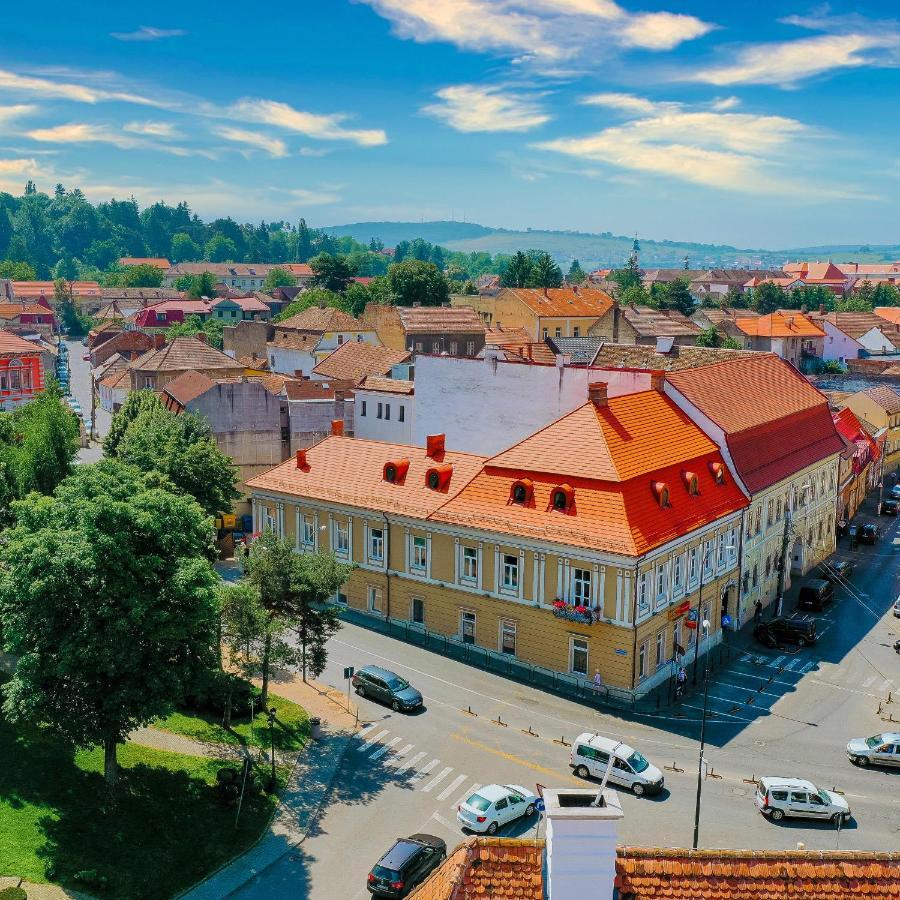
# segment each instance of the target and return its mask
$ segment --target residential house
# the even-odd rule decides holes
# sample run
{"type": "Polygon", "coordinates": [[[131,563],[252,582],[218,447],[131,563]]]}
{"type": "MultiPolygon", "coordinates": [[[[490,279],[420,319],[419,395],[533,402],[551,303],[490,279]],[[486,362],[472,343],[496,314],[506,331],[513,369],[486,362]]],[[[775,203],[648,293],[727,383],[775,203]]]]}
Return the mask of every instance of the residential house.
{"type": "Polygon", "coordinates": [[[354,386],[360,384],[364,378],[370,375],[390,377],[395,367],[412,359],[410,353],[364,342],[351,342],[344,344],[324,358],[312,371],[312,379],[336,379],[350,382],[354,386]]]}
{"type": "Polygon", "coordinates": [[[38,345],[17,336],[7,331],[0,330],[0,410],[10,411],[23,405],[43,391],[45,378],[41,349],[38,345]]]}
{"type": "Polygon", "coordinates": [[[533,342],[530,334],[523,328],[505,328],[501,322],[494,326],[487,326],[485,329],[485,347],[501,348],[505,346],[521,346],[533,342]]]}
{"type": "Polygon", "coordinates": [[[830,261],[825,263],[817,262],[809,262],[787,263],[783,266],[784,273],[788,276],[801,281],[804,286],[819,286],[824,288],[837,296],[843,296],[849,289],[852,280],[837,266],[830,261]]]}
{"type": "Polygon", "coordinates": [[[124,318],[129,318],[139,311],[149,306],[168,300],[178,300],[184,298],[184,293],[172,288],[120,287],[102,287],[101,292],[101,304],[97,315],[102,317],[110,306],[114,304],[124,318]]]}
{"type": "MultiPolygon", "coordinates": [[[[101,303],[101,289],[99,283],[90,281],[74,281],[65,283],[71,294],[75,305],[80,312],[91,314],[99,310],[101,303]]],[[[12,281],[13,300],[26,301],[53,303],[56,284],[52,281],[36,281],[30,282],[12,281]]]]}
{"type": "Polygon", "coordinates": [[[418,304],[408,307],[369,303],[360,318],[361,322],[369,325],[376,330],[381,341],[385,346],[418,354],[422,353],[472,357],[477,356],[485,346],[485,327],[478,313],[472,307],[460,306],[425,307],[418,304]]]}
{"type": "Polygon", "coordinates": [[[599,669],[605,685],[627,697],[642,693],[671,675],[673,657],[690,655],[686,618],[691,608],[713,624],[708,647],[721,640],[720,618],[735,605],[740,515],[747,502],[715,444],[657,389],[611,399],[602,383],[592,385],[588,402],[525,440],[490,458],[446,450],[442,435],[433,435],[424,448],[332,436],[251,482],[256,531],[268,526],[294,543],[298,551],[328,550],[357,565],[337,599],[373,616],[404,620],[455,640],[587,681],[599,669]]]}
{"type": "Polygon", "coordinates": [[[183,322],[190,316],[196,316],[202,321],[210,317],[213,301],[206,299],[193,299],[182,298],[162,301],[148,306],[138,311],[133,318],[135,327],[145,330],[166,330],[173,325],[183,322]]]}
{"type": "Polygon", "coordinates": [[[773,354],[756,354],[748,358],[738,358],[712,365],[665,373],[665,393],[714,440],[752,504],[744,511],[743,528],[740,605],[735,614],[738,624],[746,620],[757,599],[765,606],[781,596],[793,577],[807,573],[835,550],[835,519],[839,457],[845,446],[835,428],[826,398],[792,367],[773,354]]]}
{"type": "Polygon", "coordinates": [[[128,361],[121,357],[116,357],[112,365],[106,367],[102,376],[95,376],[95,382],[99,404],[102,409],[111,413],[117,412],[124,403],[131,389],[131,374],[128,361]]]}
{"type": "Polygon", "coordinates": [[[896,353],[900,348],[900,324],[892,324],[874,313],[858,312],[834,312],[826,313],[821,310],[817,313],[809,313],[808,318],[825,331],[824,360],[836,360],[842,363],[849,359],[855,359],[862,355],[879,355],[896,353]]]}
{"type": "Polygon", "coordinates": [[[160,269],[164,272],[168,270],[171,266],[170,260],[163,258],[123,257],[118,260],[119,267],[129,267],[143,265],[149,265],[160,269]]]}
{"type": "Polygon", "coordinates": [[[395,444],[408,444],[412,442],[414,411],[414,385],[413,381],[369,375],[354,389],[354,409],[353,432],[355,437],[370,440],[380,440],[395,444]]]}
{"type": "Polygon", "coordinates": [[[111,333],[105,332],[103,336],[110,335],[105,340],[95,341],[90,347],[90,360],[92,367],[100,366],[116,353],[124,359],[129,361],[137,358],[153,348],[162,348],[165,344],[165,339],[163,334],[151,335],[143,332],[132,330],[124,330],[111,333]]]}
{"type": "Polygon", "coordinates": [[[850,522],[865,499],[867,492],[877,484],[877,479],[873,478],[873,472],[880,471],[879,463],[879,451],[875,439],[868,434],[857,417],[850,408],[846,407],[833,414],[834,425],[845,444],[845,450],[842,454],[838,490],[837,515],[839,521],[850,522]]]}
{"type": "MultiPolygon", "coordinates": [[[[289,419],[290,445],[292,452],[313,446],[335,431],[352,437],[354,431],[354,404],[353,382],[341,379],[303,380],[291,379],[285,382],[279,395],[287,399],[289,419]]],[[[263,381],[268,382],[273,375],[263,381]]]]}
{"type": "Polygon", "coordinates": [[[669,268],[658,268],[644,271],[641,277],[641,282],[645,289],[649,290],[655,284],[668,284],[679,279],[684,279],[690,284],[691,282],[707,273],[707,270],[701,269],[669,268]]]}
{"type": "Polygon", "coordinates": [[[662,310],[644,306],[628,305],[621,307],[616,303],[587,331],[590,336],[600,336],[613,343],[629,344],[630,343],[656,346],[659,339],[664,338],[669,346],[678,345],[694,345],[701,328],[680,312],[673,309],[662,310]]]}
{"type": "Polygon", "coordinates": [[[554,357],[562,357],[565,364],[578,365],[590,365],[601,347],[605,342],[604,338],[598,335],[588,335],[579,337],[553,338],[548,337],[545,341],[547,347],[554,357]]]}
{"type": "Polygon", "coordinates": [[[194,337],[177,337],[164,347],[151,350],[134,360],[131,366],[131,390],[150,389],[158,392],[180,375],[189,371],[197,371],[213,379],[230,378],[239,378],[245,374],[244,367],[220,351],[206,344],[205,334],[194,337]]]}
{"type": "Polygon", "coordinates": [[[238,321],[248,320],[265,321],[271,318],[272,313],[270,305],[265,302],[255,295],[240,297],[226,297],[212,302],[210,306],[210,316],[215,319],[222,320],[231,323],[238,321]]]}
{"type": "Polygon", "coordinates": [[[475,286],[479,294],[484,295],[488,295],[495,296],[502,288],[500,276],[496,274],[486,273],[478,277],[475,282],[475,286]]]}
{"type": "Polygon", "coordinates": [[[884,321],[896,326],[900,326],[900,307],[876,307],[874,310],[874,314],[884,321]]]}
{"type": "Polygon", "coordinates": [[[38,333],[46,337],[50,337],[58,332],[58,323],[55,313],[45,299],[43,302],[16,302],[0,303],[0,328],[16,328],[23,326],[34,333],[38,333]]]}
{"type": "Polygon", "coordinates": [[[314,274],[308,264],[284,263],[279,264],[182,262],[172,266],[165,272],[164,283],[167,287],[173,287],[178,279],[187,276],[195,276],[208,272],[213,275],[217,282],[227,289],[238,289],[242,291],[251,291],[262,290],[269,271],[275,268],[285,269],[293,275],[298,285],[305,285],[312,279],[314,274]]]}
{"type": "Polygon", "coordinates": [[[806,315],[797,311],[785,310],[754,318],[748,317],[736,318],[734,322],[737,336],[744,348],[773,353],[800,370],[804,370],[815,364],[815,360],[823,360],[826,334],[824,330],[816,324],[806,315]]]}
{"type": "Polygon", "coordinates": [[[748,281],[753,280],[766,280],[779,277],[783,274],[775,270],[727,269],[710,269],[692,279],[689,287],[691,293],[698,301],[724,299],[729,292],[735,290],[743,292],[748,281]]]}
{"type": "Polygon", "coordinates": [[[702,329],[707,329],[711,327],[720,328],[726,323],[733,323],[736,318],[743,317],[758,318],[760,314],[754,310],[722,306],[700,306],[691,314],[690,319],[702,329]]]}
{"type": "Polygon", "coordinates": [[[571,286],[563,288],[533,289],[523,288],[504,288],[495,295],[472,297],[465,295],[455,295],[450,299],[453,307],[472,307],[481,317],[486,327],[523,328],[533,341],[540,341],[547,337],[576,337],[587,334],[592,325],[612,308],[613,300],[606,292],[593,288],[571,286]]]}
{"type": "Polygon", "coordinates": [[[338,348],[348,343],[367,343],[374,346],[380,345],[378,334],[372,326],[364,324],[341,310],[331,307],[312,307],[296,315],[274,324],[274,333],[266,345],[269,367],[272,372],[309,376],[317,364],[338,348]]]}
{"type": "Polygon", "coordinates": [[[886,384],[857,392],[846,398],[845,403],[859,419],[869,422],[877,429],[886,429],[882,470],[885,476],[895,473],[900,467],[900,393],[886,384]]]}

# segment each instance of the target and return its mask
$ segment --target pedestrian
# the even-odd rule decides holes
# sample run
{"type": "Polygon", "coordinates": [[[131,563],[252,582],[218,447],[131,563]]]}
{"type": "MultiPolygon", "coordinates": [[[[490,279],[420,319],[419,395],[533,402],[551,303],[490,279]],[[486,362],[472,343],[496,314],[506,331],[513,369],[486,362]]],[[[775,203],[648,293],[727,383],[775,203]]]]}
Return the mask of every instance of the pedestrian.
{"type": "Polygon", "coordinates": [[[599,670],[595,670],[595,674],[593,678],[593,683],[595,690],[599,692],[603,688],[603,683],[601,675],[599,670]]]}
{"type": "Polygon", "coordinates": [[[755,602],[754,617],[754,622],[759,622],[762,616],[763,607],[762,604],[761,599],[757,598],[755,602]]]}

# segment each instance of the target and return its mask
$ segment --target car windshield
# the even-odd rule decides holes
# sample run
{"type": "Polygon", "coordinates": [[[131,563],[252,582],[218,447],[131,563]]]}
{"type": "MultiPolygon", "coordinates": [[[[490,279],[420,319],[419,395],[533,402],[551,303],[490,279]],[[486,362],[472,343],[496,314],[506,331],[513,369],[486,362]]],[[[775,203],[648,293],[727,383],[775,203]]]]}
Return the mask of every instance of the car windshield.
{"type": "Polygon", "coordinates": [[[865,739],[866,745],[870,748],[874,748],[880,746],[882,743],[882,735],[879,734],[865,739]]]}
{"type": "Polygon", "coordinates": [[[400,874],[397,870],[392,870],[380,865],[375,865],[371,873],[378,878],[390,881],[396,881],[400,879],[400,874]]]}
{"type": "Polygon", "coordinates": [[[649,762],[638,751],[634,751],[628,758],[627,761],[634,771],[639,773],[645,771],[649,766],[649,762]]]}
{"type": "Polygon", "coordinates": [[[483,797],[477,794],[474,794],[466,801],[467,805],[475,809],[480,812],[486,811],[491,805],[490,801],[483,797]]]}
{"type": "Polygon", "coordinates": [[[392,691],[401,691],[410,687],[409,683],[405,680],[399,677],[394,677],[394,678],[387,680],[388,686],[392,691]]]}
{"type": "Polygon", "coordinates": [[[816,791],[816,796],[825,804],[831,804],[831,798],[827,792],[821,789],[816,791]]]}

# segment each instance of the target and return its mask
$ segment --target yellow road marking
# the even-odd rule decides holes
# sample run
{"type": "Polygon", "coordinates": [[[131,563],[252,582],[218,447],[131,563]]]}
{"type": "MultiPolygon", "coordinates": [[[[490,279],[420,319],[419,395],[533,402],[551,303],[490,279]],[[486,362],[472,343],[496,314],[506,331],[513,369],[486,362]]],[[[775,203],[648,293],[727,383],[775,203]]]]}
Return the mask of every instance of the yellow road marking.
{"type": "MultiPolygon", "coordinates": [[[[532,770],[557,779],[561,778],[558,771],[530,762],[515,755],[495,748],[457,733],[452,733],[451,738],[460,741],[471,747],[476,748],[500,757],[506,760],[528,768],[532,770]]],[[[578,784],[583,784],[582,780],[569,775],[569,780],[578,784]]]]}

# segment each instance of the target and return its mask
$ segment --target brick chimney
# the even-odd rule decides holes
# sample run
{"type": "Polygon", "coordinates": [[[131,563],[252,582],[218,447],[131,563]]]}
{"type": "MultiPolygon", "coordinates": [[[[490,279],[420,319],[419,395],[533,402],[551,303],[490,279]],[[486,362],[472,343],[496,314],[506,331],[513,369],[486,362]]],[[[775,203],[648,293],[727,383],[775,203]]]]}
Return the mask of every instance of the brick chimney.
{"type": "Polygon", "coordinates": [[[600,804],[595,806],[598,791],[586,789],[543,789],[546,819],[546,895],[549,900],[583,900],[588,897],[600,900],[611,900],[615,895],[617,829],[619,820],[624,816],[617,793],[606,788],[602,791],[600,804]]]}
{"type": "Polygon", "coordinates": [[[196,339],[205,345],[207,342],[207,336],[203,331],[196,333],[196,339]]]}
{"type": "Polygon", "coordinates": [[[331,434],[335,436],[342,436],[344,433],[344,423],[342,419],[335,419],[331,421],[331,434]]]}
{"type": "Polygon", "coordinates": [[[445,433],[426,436],[426,456],[433,459],[442,458],[445,451],[445,433]]]}
{"type": "Polygon", "coordinates": [[[588,397],[595,407],[600,408],[608,406],[608,383],[604,382],[592,382],[588,384],[588,397]]]}
{"type": "Polygon", "coordinates": [[[305,449],[301,450],[296,450],[296,469],[308,469],[309,465],[307,461],[307,453],[305,449]]]}
{"type": "Polygon", "coordinates": [[[662,370],[658,370],[650,372],[650,389],[661,393],[665,393],[666,372],[662,370]]]}
{"type": "Polygon", "coordinates": [[[153,344],[153,348],[158,350],[163,348],[166,344],[165,333],[157,333],[152,336],[153,344]]]}

